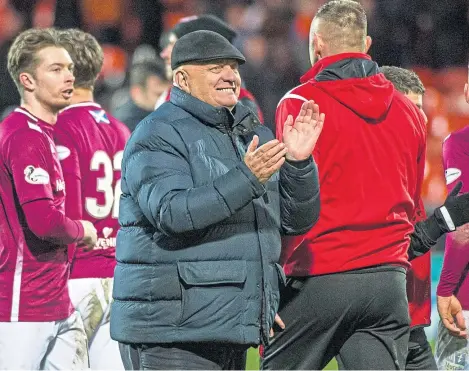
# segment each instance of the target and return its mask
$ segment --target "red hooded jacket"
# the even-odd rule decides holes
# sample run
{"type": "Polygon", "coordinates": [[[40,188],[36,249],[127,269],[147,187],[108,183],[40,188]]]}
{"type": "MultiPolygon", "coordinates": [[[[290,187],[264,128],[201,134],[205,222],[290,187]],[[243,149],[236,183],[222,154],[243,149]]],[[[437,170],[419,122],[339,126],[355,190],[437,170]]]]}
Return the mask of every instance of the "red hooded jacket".
{"type": "Polygon", "coordinates": [[[287,275],[296,276],[318,275],[352,270],[379,265],[394,265],[409,267],[407,251],[420,198],[421,186],[424,174],[426,139],[425,123],[416,106],[395,89],[379,70],[377,65],[368,55],[359,53],[345,53],[321,59],[301,80],[303,84],[288,92],[279,103],[276,114],[276,129],[278,138],[282,137],[283,125],[288,115],[297,116],[304,101],[314,100],[326,116],[324,127],[313,154],[319,169],[321,208],[319,221],[306,235],[284,239],[281,259],[287,275]]]}

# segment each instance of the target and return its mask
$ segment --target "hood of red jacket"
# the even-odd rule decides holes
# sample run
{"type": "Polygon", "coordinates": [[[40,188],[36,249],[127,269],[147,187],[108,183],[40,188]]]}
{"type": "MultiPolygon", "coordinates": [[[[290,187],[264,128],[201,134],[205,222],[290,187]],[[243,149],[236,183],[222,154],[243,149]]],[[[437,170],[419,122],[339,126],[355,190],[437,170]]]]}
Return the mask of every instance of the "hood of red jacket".
{"type": "Polygon", "coordinates": [[[320,59],[302,78],[301,82],[311,81],[317,87],[367,121],[372,123],[381,121],[386,116],[392,101],[394,93],[394,86],[379,71],[379,67],[367,54],[357,53],[344,53],[320,59]]]}

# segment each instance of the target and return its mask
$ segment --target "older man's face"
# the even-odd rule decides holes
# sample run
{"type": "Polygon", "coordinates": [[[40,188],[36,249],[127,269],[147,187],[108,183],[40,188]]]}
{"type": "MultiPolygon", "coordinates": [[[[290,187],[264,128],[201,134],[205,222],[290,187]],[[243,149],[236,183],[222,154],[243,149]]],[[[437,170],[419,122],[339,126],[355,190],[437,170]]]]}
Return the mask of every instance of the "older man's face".
{"type": "Polygon", "coordinates": [[[240,90],[241,80],[238,69],[238,62],[235,60],[217,60],[202,64],[198,64],[188,65],[184,67],[188,76],[189,93],[195,97],[213,106],[223,106],[231,109],[237,103],[240,90]]]}

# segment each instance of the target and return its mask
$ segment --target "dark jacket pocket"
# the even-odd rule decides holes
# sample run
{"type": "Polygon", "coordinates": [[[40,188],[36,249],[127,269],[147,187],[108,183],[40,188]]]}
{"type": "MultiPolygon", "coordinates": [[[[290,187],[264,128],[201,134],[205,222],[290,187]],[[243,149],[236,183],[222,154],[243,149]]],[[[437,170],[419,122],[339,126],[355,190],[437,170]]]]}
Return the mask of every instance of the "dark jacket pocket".
{"type": "Polygon", "coordinates": [[[203,286],[231,284],[243,284],[246,280],[247,270],[245,261],[201,261],[197,262],[177,262],[178,268],[179,276],[184,283],[188,285],[199,286],[203,286]]]}
{"type": "Polygon", "coordinates": [[[214,322],[223,322],[225,328],[231,328],[234,332],[243,322],[243,316],[246,309],[246,302],[242,294],[247,275],[246,261],[202,261],[200,262],[178,262],[178,272],[181,284],[182,310],[180,324],[189,328],[197,328],[203,331],[221,323],[214,322]]]}

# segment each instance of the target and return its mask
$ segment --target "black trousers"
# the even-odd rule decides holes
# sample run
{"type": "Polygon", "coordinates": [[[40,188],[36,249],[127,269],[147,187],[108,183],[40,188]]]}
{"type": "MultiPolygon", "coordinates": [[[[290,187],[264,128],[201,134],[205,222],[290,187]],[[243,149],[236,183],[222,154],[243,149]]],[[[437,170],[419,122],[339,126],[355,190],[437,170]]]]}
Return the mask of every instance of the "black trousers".
{"type": "Polygon", "coordinates": [[[270,345],[265,348],[261,369],[323,369],[335,355],[345,369],[381,369],[405,369],[409,337],[409,317],[406,293],[406,271],[402,268],[385,266],[314,277],[289,278],[281,299],[279,314],[286,326],[284,331],[274,327],[275,335],[270,345]]]}
{"type": "Polygon", "coordinates": [[[438,370],[431,348],[430,344],[429,344],[423,327],[411,328],[409,343],[407,359],[406,364],[406,370],[438,370]]]}
{"type": "Polygon", "coordinates": [[[232,344],[208,343],[184,343],[162,344],[129,344],[119,343],[119,347],[123,364],[126,370],[236,370],[244,370],[246,363],[247,346],[243,346],[232,344]]]}

